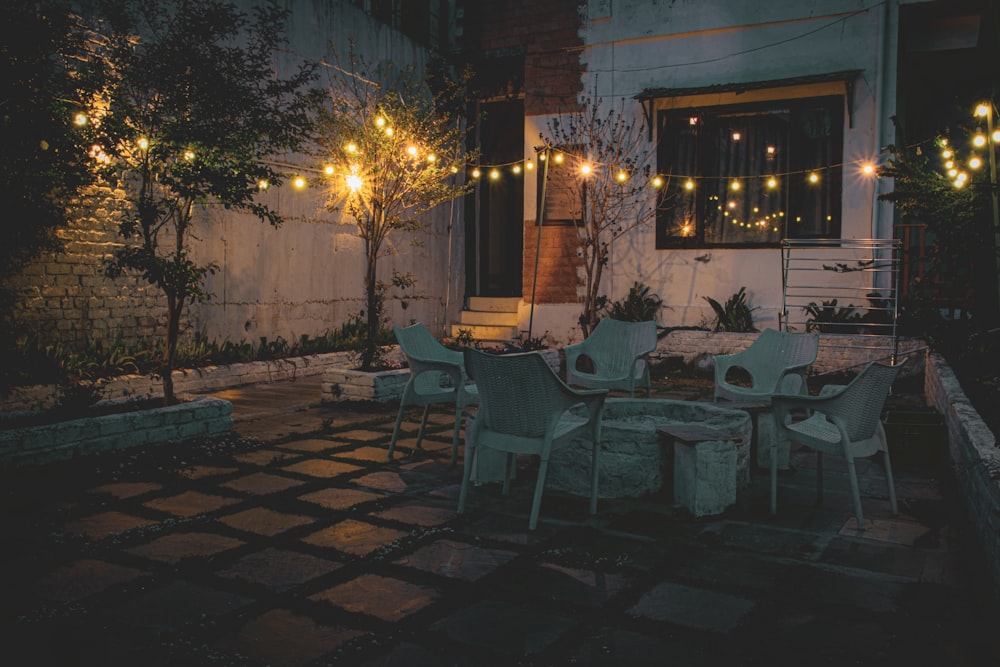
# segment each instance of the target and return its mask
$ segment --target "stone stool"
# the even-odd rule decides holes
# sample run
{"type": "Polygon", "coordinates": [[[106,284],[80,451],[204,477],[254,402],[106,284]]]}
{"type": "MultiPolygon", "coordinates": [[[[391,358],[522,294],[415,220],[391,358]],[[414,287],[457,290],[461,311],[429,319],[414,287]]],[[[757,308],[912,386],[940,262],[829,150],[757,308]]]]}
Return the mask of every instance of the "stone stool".
{"type": "Polygon", "coordinates": [[[712,428],[698,425],[678,425],[660,426],[659,433],[671,439],[674,445],[674,486],[675,502],[685,507],[697,517],[720,514],[728,507],[736,503],[737,481],[737,444],[740,438],[712,428]]]}

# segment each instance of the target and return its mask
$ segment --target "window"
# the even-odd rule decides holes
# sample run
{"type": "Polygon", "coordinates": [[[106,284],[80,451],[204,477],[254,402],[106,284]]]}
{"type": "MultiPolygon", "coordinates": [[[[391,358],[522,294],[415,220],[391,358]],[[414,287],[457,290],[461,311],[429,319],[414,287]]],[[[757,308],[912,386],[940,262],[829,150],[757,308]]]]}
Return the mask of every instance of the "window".
{"type": "Polygon", "coordinates": [[[840,236],[844,100],[840,95],[814,98],[772,101],[746,105],[671,109],[658,112],[658,172],[670,176],[668,187],[663,190],[656,231],[656,248],[720,246],[774,246],[783,238],[835,238],[840,236]]]}

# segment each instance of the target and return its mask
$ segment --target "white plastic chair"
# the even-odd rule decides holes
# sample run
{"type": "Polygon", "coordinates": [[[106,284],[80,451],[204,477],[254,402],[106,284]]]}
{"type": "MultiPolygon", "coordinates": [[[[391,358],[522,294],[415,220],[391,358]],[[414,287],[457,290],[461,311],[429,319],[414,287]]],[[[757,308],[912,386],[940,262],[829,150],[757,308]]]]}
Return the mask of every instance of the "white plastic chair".
{"type": "MultiPolygon", "coordinates": [[[[793,441],[815,451],[817,455],[817,504],[821,504],[823,493],[823,476],[822,457],[824,453],[846,459],[848,474],[858,528],[864,531],[864,522],[858,481],[854,463],[855,459],[882,453],[892,514],[898,513],[891,463],[884,429],[881,420],[881,413],[892,384],[905,360],[893,366],[871,361],[848,385],[832,385],[825,387],[819,396],[773,395],[772,402],[775,429],[774,448],[793,441]],[[792,412],[804,411],[805,418],[794,422],[792,412]]],[[[771,476],[771,513],[776,514],[777,477],[776,456],[772,451],[770,472],[771,476]]]]}
{"type": "Polygon", "coordinates": [[[646,387],[647,397],[651,394],[651,385],[648,356],[657,346],[656,321],[627,322],[604,317],[583,342],[565,346],[567,383],[583,387],[627,390],[633,398],[636,384],[641,383],[646,387]],[[577,370],[577,363],[581,356],[587,356],[593,363],[593,372],[577,370]]]}
{"type": "Polygon", "coordinates": [[[423,405],[424,409],[415,447],[420,449],[431,405],[438,404],[453,404],[455,411],[455,418],[451,457],[452,463],[456,462],[463,407],[479,402],[476,387],[468,382],[462,353],[444,346],[432,336],[422,324],[418,323],[406,328],[393,327],[394,333],[402,351],[408,361],[410,376],[401,397],[399,410],[390,443],[388,458],[392,459],[406,408],[415,405],[423,405]]]}
{"type": "Polygon", "coordinates": [[[528,528],[536,529],[550,453],[553,447],[583,436],[592,442],[590,514],[596,513],[598,488],[601,415],[607,390],[575,390],[566,385],[538,352],[506,355],[491,355],[467,348],[465,352],[465,364],[471,378],[475,380],[479,389],[480,403],[471,427],[467,429],[464,468],[458,506],[458,513],[464,512],[468,488],[476,451],[480,448],[488,448],[507,453],[502,493],[509,494],[511,472],[515,465],[517,453],[538,455],[540,459],[528,528]],[[582,403],[586,409],[586,417],[564,414],[571,408],[582,403]]]}
{"type": "Polygon", "coordinates": [[[749,347],[737,353],[714,356],[715,389],[714,394],[716,400],[749,401],[761,400],[766,402],[774,392],[807,394],[806,370],[815,360],[818,353],[819,333],[798,334],[782,332],[772,329],[765,329],[749,347]],[[751,377],[752,387],[745,387],[732,384],[726,380],[728,372],[735,367],[743,368],[751,377]]]}

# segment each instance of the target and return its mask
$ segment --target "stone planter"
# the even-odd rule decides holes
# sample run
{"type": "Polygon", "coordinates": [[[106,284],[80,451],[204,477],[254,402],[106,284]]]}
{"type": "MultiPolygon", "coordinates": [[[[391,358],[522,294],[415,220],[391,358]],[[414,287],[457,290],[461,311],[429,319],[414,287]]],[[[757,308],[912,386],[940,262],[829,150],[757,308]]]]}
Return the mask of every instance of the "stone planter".
{"type": "Polygon", "coordinates": [[[198,397],[190,401],[172,406],[75,419],[46,425],[0,430],[0,468],[11,469],[29,465],[42,464],[139,446],[154,445],[224,434],[232,430],[232,404],[227,401],[211,397],[198,397]]]}
{"type": "Polygon", "coordinates": [[[365,400],[383,403],[400,399],[409,376],[409,368],[378,371],[362,371],[355,369],[337,367],[324,370],[321,387],[321,402],[325,403],[354,400],[365,400]]]}

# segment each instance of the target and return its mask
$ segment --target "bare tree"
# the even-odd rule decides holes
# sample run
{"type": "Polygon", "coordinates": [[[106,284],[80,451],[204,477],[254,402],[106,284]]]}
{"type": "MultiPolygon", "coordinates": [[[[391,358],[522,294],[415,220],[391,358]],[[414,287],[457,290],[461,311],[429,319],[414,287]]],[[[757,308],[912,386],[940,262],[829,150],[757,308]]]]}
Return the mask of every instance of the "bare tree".
{"type": "Polygon", "coordinates": [[[606,297],[601,294],[601,283],[612,245],[632,230],[653,221],[661,201],[659,192],[665,192],[665,179],[655,174],[652,166],[655,156],[646,138],[646,123],[642,115],[634,117],[626,113],[624,98],[616,108],[603,110],[601,97],[585,99],[579,111],[553,118],[547,122],[547,132],[541,134],[549,161],[549,169],[570,169],[565,178],[558,179],[559,188],[551,196],[557,206],[564,207],[576,224],[579,240],[577,252],[582,264],[585,288],[580,324],[586,337],[596,325],[606,297]],[[557,168],[554,162],[563,162],[557,168]]]}

